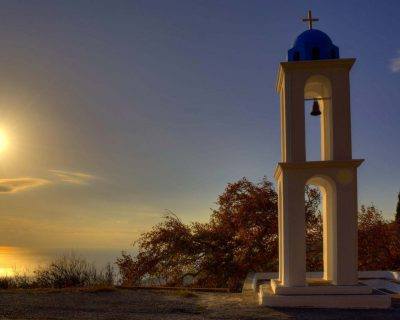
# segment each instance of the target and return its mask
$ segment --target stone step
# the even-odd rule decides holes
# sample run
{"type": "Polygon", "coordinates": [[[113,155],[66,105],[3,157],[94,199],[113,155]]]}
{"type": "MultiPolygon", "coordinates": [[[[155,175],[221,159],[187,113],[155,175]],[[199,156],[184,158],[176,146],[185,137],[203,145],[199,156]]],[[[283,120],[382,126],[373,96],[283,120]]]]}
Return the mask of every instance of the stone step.
{"type": "Polygon", "coordinates": [[[349,294],[356,295],[354,294],[363,295],[371,294],[373,289],[369,286],[364,284],[350,285],[333,285],[326,281],[319,280],[315,280],[308,282],[306,286],[296,287],[285,287],[280,284],[279,280],[273,279],[270,284],[272,292],[277,295],[319,295],[323,294],[324,295],[328,294],[333,295],[349,294]]]}
{"type": "Polygon", "coordinates": [[[391,298],[390,296],[376,290],[373,290],[371,294],[331,294],[309,295],[305,294],[293,295],[278,295],[273,293],[269,285],[261,285],[258,294],[259,304],[263,306],[276,307],[301,307],[324,308],[340,308],[347,309],[352,308],[375,309],[385,309],[391,307],[391,298]]]}

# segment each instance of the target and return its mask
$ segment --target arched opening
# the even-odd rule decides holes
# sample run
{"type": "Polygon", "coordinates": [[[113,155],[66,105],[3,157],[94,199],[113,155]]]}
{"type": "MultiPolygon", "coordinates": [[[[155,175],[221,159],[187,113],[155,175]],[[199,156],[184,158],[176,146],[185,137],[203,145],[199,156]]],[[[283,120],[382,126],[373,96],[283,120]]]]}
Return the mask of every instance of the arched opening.
{"type": "Polygon", "coordinates": [[[316,185],[307,184],[305,187],[305,222],[306,228],[305,232],[306,246],[306,272],[319,272],[323,271],[323,240],[322,217],[322,205],[321,201],[322,195],[320,188],[316,185]]]}
{"type": "Polygon", "coordinates": [[[331,49],[331,59],[337,59],[338,58],[336,54],[336,50],[335,49],[331,49]]]}
{"type": "Polygon", "coordinates": [[[307,246],[306,251],[307,264],[306,265],[307,271],[323,271],[323,279],[330,282],[335,282],[336,274],[336,268],[334,262],[336,259],[336,249],[335,245],[336,239],[336,186],[334,181],[330,177],[319,175],[313,177],[306,182],[305,191],[306,227],[306,242],[307,246]]]}
{"type": "Polygon", "coordinates": [[[305,139],[306,157],[306,161],[316,161],[321,160],[321,121],[319,116],[311,116],[310,111],[312,110],[313,102],[314,101],[310,100],[305,102],[304,114],[305,120],[305,139]]]}
{"type": "Polygon", "coordinates": [[[320,58],[320,51],[318,47],[313,47],[312,50],[311,54],[312,56],[312,60],[319,60],[320,58]]]}
{"type": "Polygon", "coordinates": [[[331,105],[332,93],[330,80],[324,76],[316,75],[307,79],[304,90],[305,108],[305,119],[306,161],[319,160],[332,160],[332,109],[331,105]],[[315,98],[317,101],[321,112],[321,116],[310,116],[311,108],[315,98]]]}

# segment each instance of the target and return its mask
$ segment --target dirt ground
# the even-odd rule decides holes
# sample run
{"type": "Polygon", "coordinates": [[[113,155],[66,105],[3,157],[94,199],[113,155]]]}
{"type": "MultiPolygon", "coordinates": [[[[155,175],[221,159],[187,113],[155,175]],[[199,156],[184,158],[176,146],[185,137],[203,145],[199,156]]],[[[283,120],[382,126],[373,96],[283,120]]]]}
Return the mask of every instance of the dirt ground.
{"type": "Polygon", "coordinates": [[[400,319],[400,303],[394,298],[394,307],[388,310],[343,310],[321,309],[276,309],[257,306],[255,297],[251,295],[220,293],[201,293],[187,294],[183,292],[116,289],[107,291],[51,290],[0,290],[0,319],[136,319],[177,319],[181,320],[188,319],[242,319],[246,320],[261,319],[357,319],[400,319]]]}

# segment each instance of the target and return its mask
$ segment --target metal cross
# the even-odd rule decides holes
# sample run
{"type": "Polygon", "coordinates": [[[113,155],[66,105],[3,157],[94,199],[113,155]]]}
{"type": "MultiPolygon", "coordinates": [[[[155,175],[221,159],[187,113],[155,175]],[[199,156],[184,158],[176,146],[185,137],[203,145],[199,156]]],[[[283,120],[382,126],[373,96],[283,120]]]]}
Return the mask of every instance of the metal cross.
{"type": "Polygon", "coordinates": [[[319,19],[318,18],[314,18],[312,17],[312,13],[310,9],[308,12],[308,16],[307,18],[303,18],[302,21],[304,22],[308,22],[309,29],[311,30],[313,26],[313,22],[315,21],[319,21],[319,19]]]}

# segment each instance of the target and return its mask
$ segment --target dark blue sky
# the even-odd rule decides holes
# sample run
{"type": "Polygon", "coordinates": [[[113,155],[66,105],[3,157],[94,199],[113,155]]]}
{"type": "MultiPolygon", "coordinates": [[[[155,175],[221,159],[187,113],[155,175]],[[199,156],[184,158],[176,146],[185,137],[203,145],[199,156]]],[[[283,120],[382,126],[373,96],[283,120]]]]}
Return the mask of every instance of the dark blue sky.
{"type": "Polygon", "coordinates": [[[358,59],[351,75],[353,157],[367,159],[359,171],[359,201],[366,204],[373,202],[390,217],[393,213],[400,184],[399,112],[400,88],[400,70],[396,70],[396,59],[400,59],[400,1],[394,1],[164,1],[0,1],[0,124],[10,137],[10,149],[1,158],[1,183],[6,184],[12,179],[33,179],[17,181],[25,188],[3,193],[0,209],[3,215],[0,239],[4,245],[121,248],[128,246],[137,234],[159,221],[164,209],[173,210],[186,221],[208,219],[210,208],[227,183],[244,176],[256,180],[265,175],[272,180],[274,168],[280,157],[278,95],[274,92],[277,69],[297,35],[307,28],[301,20],[310,8],[320,20],[315,27],[326,32],[340,49],[341,57],[354,57],[358,59]]]}

